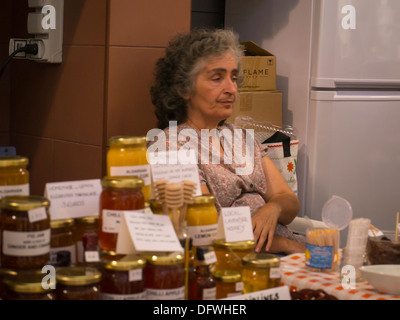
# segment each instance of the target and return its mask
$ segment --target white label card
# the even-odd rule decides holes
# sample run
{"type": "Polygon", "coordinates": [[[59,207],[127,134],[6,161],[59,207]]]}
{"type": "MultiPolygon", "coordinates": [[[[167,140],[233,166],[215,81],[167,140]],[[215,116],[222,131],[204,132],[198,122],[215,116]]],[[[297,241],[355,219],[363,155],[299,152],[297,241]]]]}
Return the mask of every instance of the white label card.
{"type": "Polygon", "coordinates": [[[246,294],[231,296],[220,300],[291,300],[290,292],[288,286],[281,286],[279,287],[263,290],[258,291],[246,294]]]}
{"type": "Polygon", "coordinates": [[[100,179],[93,179],[91,180],[86,180],[63,182],[47,183],[45,189],[45,196],[51,201],[50,212],[50,216],[52,220],[67,219],[89,216],[99,215],[99,200],[102,190],[100,179]]]}
{"type": "Polygon", "coordinates": [[[32,223],[40,221],[46,219],[47,217],[46,209],[44,207],[41,207],[29,210],[28,211],[28,216],[30,223],[32,223]]]}
{"type": "Polygon", "coordinates": [[[168,180],[168,183],[180,183],[184,180],[192,181],[196,183],[196,190],[195,195],[198,196],[202,195],[200,185],[199,175],[196,156],[193,150],[179,150],[178,152],[170,151],[171,152],[160,151],[156,153],[152,152],[149,152],[149,161],[151,164],[151,168],[153,181],[168,180]]]}
{"type": "Polygon", "coordinates": [[[147,251],[170,252],[174,251],[183,252],[183,249],[179,241],[172,224],[169,216],[156,214],[148,214],[132,211],[123,211],[120,228],[118,233],[116,250],[118,254],[132,254],[143,251],[147,251]]]}
{"type": "Polygon", "coordinates": [[[250,241],[254,240],[251,218],[250,208],[247,206],[243,207],[236,207],[222,208],[219,218],[218,224],[217,239],[224,239],[228,242],[245,241],[250,241]]]}

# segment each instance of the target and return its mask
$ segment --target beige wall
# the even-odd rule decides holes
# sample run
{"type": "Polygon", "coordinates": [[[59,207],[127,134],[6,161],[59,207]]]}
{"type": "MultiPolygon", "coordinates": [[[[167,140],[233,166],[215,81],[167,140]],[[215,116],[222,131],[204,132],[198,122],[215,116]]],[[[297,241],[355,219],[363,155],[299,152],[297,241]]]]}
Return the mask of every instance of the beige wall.
{"type": "MultiPolygon", "coordinates": [[[[31,194],[42,194],[46,182],[101,178],[105,173],[106,138],[115,135],[146,135],[147,131],[154,127],[156,121],[149,94],[154,65],[173,34],[190,30],[191,0],[65,0],[64,5],[64,40],[62,65],[42,64],[26,60],[12,60],[0,82],[0,145],[15,145],[19,154],[30,158],[31,194]]],[[[6,10],[2,10],[0,16],[0,60],[4,61],[10,37],[32,38],[26,31],[26,21],[28,9],[26,0],[6,0],[6,10]]]]}

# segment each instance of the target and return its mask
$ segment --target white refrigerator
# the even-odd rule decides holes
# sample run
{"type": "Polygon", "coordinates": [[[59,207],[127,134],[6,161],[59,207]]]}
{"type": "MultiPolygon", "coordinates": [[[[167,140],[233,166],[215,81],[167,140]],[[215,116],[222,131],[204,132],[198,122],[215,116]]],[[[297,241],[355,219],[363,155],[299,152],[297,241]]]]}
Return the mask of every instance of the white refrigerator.
{"type": "Polygon", "coordinates": [[[353,209],[353,218],[361,217],[370,218],[373,225],[383,230],[395,230],[396,212],[400,210],[400,19],[400,0],[315,0],[313,4],[313,21],[312,26],[310,95],[307,139],[308,157],[306,180],[306,193],[305,213],[312,218],[320,219],[323,205],[333,195],[341,196],[349,201],[353,209]]]}

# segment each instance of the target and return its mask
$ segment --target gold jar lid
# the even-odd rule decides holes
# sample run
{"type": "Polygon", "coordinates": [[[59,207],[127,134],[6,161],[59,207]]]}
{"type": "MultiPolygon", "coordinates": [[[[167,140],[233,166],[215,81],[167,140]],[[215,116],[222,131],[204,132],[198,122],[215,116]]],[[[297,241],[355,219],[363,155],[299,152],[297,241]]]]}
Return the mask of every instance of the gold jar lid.
{"type": "Polygon", "coordinates": [[[70,227],[74,226],[74,219],[65,219],[61,220],[52,220],[50,223],[51,230],[52,229],[57,229],[59,228],[70,227]]]}
{"type": "Polygon", "coordinates": [[[159,253],[155,253],[153,254],[143,254],[143,256],[149,264],[154,265],[160,265],[165,266],[170,265],[174,265],[178,264],[183,263],[184,259],[183,255],[179,253],[173,253],[167,254],[159,253]]]}
{"type": "Polygon", "coordinates": [[[0,208],[5,209],[16,211],[26,211],[34,209],[41,207],[49,208],[51,202],[47,198],[39,196],[29,195],[31,196],[8,196],[1,199],[0,208]]]}
{"type": "MultiPolygon", "coordinates": [[[[42,283],[45,273],[42,273],[41,270],[32,269],[30,270],[21,270],[17,271],[13,270],[8,270],[3,279],[3,283],[14,292],[23,293],[42,293],[50,291],[51,289],[50,287],[51,283],[45,283],[49,286],[48,290],[43,288],[42,283]]],[[[55,285],[55,283],[52,284],[55,285]]]]}
{"type": "Polygon", "coordinates": [[[143,258],[139,256],[135,255],[109,255],[104,257],[103,256],[102,261],[104,268],[112,270],[126,271],[143,268],[146,264],[146,260],[143,258]]]}
{"type": "Polygon", "coordinates": [[[4,284],[9,287],[12,291],[20,293],[42,293],[47,292],[51,290],[51,288],[45,290],[42,286],[42,282],[21,282],[8,278],[10,279],[7,279],[3,280],[4,284]]]}
{"type": "Polygon", "coordinates": [[[56,277],[57,283],[72,286],[76,286],[87,285],[97,283],[101,280],[101,272],[97,268],[89,267],[61,267],[56,269],[56,277]]]}
{"type": "Polygon", "coordinates": [[[27,166],[29,162],[28,158],[21,156],[0,156],[0,167],[19,166],[27,166]]]}
{"type": "Polygon", "coordinates": [[[218,280],[223,282],[232,283],[236,282],[241,281],[241,274],[239,271],[231,270],[218,270],[214,272],[213,271],[213,276],[218,280]]]}
{"type": "Polygon", "coordinates": [[[256,242],[254,241],[243,241],[231,242],[227,242],[223,240],[214,240],[213,243],[214,247],[219,248],[223,248],[235,250],[241,251],[239,250],[249,250],[254,248],[256,244],[256,242]]]}
{"type": "Polygon", "coordinates": [[[0,278],[5,277],[12,276],[16,276],[17,274],[17,272],[15,270],[6,268],[0,267],[0,278]]]}
{"type": "Polygon", "coordinates": [[[75,223],[90,224],[94,224],[98,222],[99,218],[99,216],[97,215],[95,216],[90,216],[77,218],[73,219],[75,220],[75,223]]]}
{"type": "Polygon", "coordinates": [[[129,176],[121,177],[108,177],[108,176],[103,178],[101,182],[103,187],[108,188],[129,188],[134,189],[141,188],[144,186],[144,182],[142,178],[129,176]]]}
{"type": "Polygon", "coordinates": [[[108,144],[109,146],[118,145],[145,145],[147,142],[146,137],[132,136],[115,136],[108,139],[108,144]]]}
{"type": "Polygon", "coordinates": [[[258,268],[278,267],[280,265],[280,261],[279,257],[273,254],[262,252],[264,253],[252,253],[248,254],[242,258],[243,265],[246,266],[252,266],[258,268]]]}
{"type": "Polygon", "coordinates": [[[211,195],[203,195],[199,196],[193,197],[193,205],[211,204],[214,204],[215,202],[215,197],[211,195]]]}

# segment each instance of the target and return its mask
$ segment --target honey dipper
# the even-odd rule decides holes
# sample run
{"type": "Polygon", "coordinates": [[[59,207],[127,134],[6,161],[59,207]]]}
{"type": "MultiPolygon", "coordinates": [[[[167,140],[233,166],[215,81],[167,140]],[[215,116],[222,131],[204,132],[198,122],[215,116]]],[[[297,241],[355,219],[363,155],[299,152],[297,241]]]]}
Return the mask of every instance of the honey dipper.
{"type": "Polygon", "coordinates": [[[163,212],[163,213],[167,215],[169,214],[167,204],[166,206],[165,197],[165,191],[168,180],[164,179],[165,180],[159,180],[155,182],[154,183],[154,192],[156,200],[162,204],[163,212]]]}
{"type": "Polygon", "coordinates": [[[185,220],[187,208],[190,203],[191,205],[194,201],[193,198],[195,194],[196,184],[197,183],[187,180],[182,180],[183,186],[184,202],[180,215],[179,223],[181,228],[182,228],[185,220]]]}
{"type": "Polygon", "coordinates": [[[172,211],[172,222],[174,226],[175,230],[178,235],[179,231],[179,213],[178,209],[182,207],[184,198],[183,195],[183,185],[179,183],[171,183],[166,185],[165,192],[165,201],[167,205],[167,207],[171,209],[172,211]]]}

